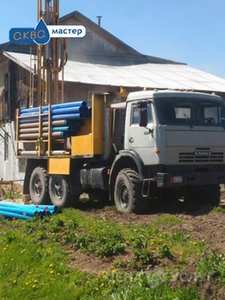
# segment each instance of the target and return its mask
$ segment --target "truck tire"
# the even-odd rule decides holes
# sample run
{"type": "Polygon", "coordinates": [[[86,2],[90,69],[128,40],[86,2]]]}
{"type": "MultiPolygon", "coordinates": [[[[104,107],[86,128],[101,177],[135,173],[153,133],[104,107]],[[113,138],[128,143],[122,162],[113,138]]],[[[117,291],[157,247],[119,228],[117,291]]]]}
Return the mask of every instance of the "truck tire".
{"type": "Polygon", "coordinates": [[[131,212],[141,213],[146,207],[145,203],[144,198],[141,197],[140,181],[140,177],[137,172],[131,169],[122,169],[118,174],[115,183],[114,196],[114,200],[117,211],[123,213],[133,213],[131,212]]]}
{"type": "Polygon", "coordinates": [[[202,205],[209,204],[213,206],[218,206],[220,202],[220,186],[218,185],[207,185],[209,186],[205,186],[197,187],[199,186],[194,187],[190,187],[186,192],[184,196],[184,200],[185,208],[188,211],[193,211],[200,208],[201,206],[202,205]]]}
{"type": "Polygon", "coordinates": [[[204,203],[210,204],[214,206],[218,206],[220,202],[220,185],[208,185],[204,190],[202,194],[204,198],[204,200],[203,198],[204,203]]]}
{"type": "Polygon", "coordinates": [[[199,188],[197,187],[189,187],[185,190],[184,197],[184,208],[187,212],[191,212],[197,210],[200,206],[201,205],[199,193],[199,188]]]}
{"type": "Polygon", "coordinates": [[[49,202],[48,183],[48,176],[47,172],[44,168],[40,167],[36,167],[31,174],[30,180],[29,183],[29,191],[32,202],[37,205],[43,204],[47,204],[49,202]]]}
{"type": "Polygon", "coordinates": [[[68,179],[66,176],[58,175],[51,175],[49,181],[49,193],[52,204],[57,206],[60,208],[69,206],[71,202],[70,188],[69,184],[68,179]]]}

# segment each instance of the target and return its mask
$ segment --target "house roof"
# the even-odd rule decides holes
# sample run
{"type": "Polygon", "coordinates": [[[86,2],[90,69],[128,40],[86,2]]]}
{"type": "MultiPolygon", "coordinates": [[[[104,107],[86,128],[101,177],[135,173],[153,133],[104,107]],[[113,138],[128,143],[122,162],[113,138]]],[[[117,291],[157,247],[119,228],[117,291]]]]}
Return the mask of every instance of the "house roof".
{"type": "MultiPolygon", "coordinates": [[[[182,64],[162,64],[149,63],[126,66],[114,66],[77,62],[69,60],[65,66],[64,75],[64,80],[68,82],[72,82],[88,84],[102,85],[119,86],[139,88],[164,89],[187,90],[210,92],[220,92],[225,93],[225,79],[216,76],[182,64]]],[[[3,55],[24,68],[30,71],[30,56],[26,54],[11,52],[3,52],[3,55]]]]}
{"type": "Polygon", "coordinates": [[[60,23],[63,23],[62,24],[67,20],[73,18],[71,19],[76,19],[77,21],[81,23],[88,28],[92,29],[94,31],[112,44],[124,50],[128,54],[132,55],[140,59],[140,62],[145,63],[174,63],[178,64],[180,62],[177,62],[153,56],[146,55],[142,54],[119,39],[91,20],[82,14],[78,11],[74,11],[60,18],[60,23]]]}
{"type": "Polygon", "coordinates": [[[0,44],[0,53],[2,53],[4,51],[16,52],[21,53],[30,53],[30,47],[29,45],[21,44],[14,44],[10,42],[5,42],[7,43],[0,44]]]}

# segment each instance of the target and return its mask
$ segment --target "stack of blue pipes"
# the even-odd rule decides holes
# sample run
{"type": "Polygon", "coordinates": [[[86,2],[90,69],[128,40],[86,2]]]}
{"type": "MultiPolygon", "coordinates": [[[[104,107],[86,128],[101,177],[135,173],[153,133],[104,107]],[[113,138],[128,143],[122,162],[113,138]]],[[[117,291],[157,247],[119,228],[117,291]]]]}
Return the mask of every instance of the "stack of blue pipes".
{"type": "MultiPolygon", "coordinates": [[[[91,117],[91,108],[87,107],[87,103],[84,101],[79,101],[77,102],[71,102],[59,104],[55,104],[51,105],[51,131],[52,137],[57,137],[55,138],[74,136],[78,134],[85,120],[91,117]]],[[[49,106],[42,106],[41,109],[38,107],[34,108],[22,109],[20,110],[19,131],[19,139],[29,139],[38,138],[39,134],[39,120],[41,119],[42,134],[43,138],[48,136],[48,130],[49,122],[48,118],[49,110],[49,106]],[[41,112],[41,118],[38,116],[41,112]]]]}
{"type": "Polygon", "coordinates": [[[29,219],[35,216],[38,216],[42,218],[48,216],[50,216],[55,213],[58,212],[58,207],[53,205],[35,205],[33,204],[29,205],[13,203],[5,201],[0,201],[0,215],[1,215],[7,218],[14,219],[22,219],[24,220],[29,219]]]}

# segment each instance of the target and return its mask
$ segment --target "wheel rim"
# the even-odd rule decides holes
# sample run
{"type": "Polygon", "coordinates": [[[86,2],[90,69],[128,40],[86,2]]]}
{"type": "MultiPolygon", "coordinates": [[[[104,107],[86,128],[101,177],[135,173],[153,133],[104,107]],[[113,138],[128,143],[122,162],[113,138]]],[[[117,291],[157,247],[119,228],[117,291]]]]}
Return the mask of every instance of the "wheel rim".
{"type": "Polygon", "coordinates": [[[34,185],[35,195],[36,193],[37,197],[40,197],[42,193],[43,189],[43,185],[40,178],[38,177],[40,176],[36,176],[35,180],[34,181],[34,185]]]}
{"type": "Polygon", "coordinates": [[[127,186],[122,183],[121,183],[119,187],[119,198],[120,204],[122,209],[126,209],[129,205],[129,195],[127,186]]]}
{"type": "Polygon", "coordinates": [[[58,179],[59,180],[55,180],[54,185],[53,184],[54,188],[55,194],[59,201],[60,200],[61,202],[64,192],[62,182],[62,180],[58,179]]]}

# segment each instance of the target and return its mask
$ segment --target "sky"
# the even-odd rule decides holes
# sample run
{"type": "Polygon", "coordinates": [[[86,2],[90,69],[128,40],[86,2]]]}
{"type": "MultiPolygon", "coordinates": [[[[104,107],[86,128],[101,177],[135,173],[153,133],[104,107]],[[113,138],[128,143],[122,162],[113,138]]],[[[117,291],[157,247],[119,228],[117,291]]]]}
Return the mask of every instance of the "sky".
{"type": "MultiPolygon", "coordinates": [[[[225,0],[128,0],[121,1],[117,0],[112,1],[100,0],[60,0],[60,17],[75,10],[77,10],[93,21],[96,21],[96,16],[102,16],[102,27],[121,40],[138,51],[144,54],[173,60],[186,63],[191,66],[216,75],[225,78],[225,0]]],[[[0,43],[8,42],[9,30],[13,27],[35,27],[37,20],[37,0],[32,0],[8,1],[0,0],[2,2],[1,6],[0,29],[0,43]]]]}

